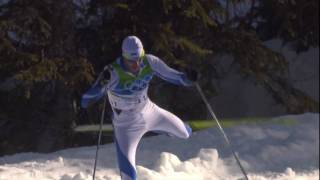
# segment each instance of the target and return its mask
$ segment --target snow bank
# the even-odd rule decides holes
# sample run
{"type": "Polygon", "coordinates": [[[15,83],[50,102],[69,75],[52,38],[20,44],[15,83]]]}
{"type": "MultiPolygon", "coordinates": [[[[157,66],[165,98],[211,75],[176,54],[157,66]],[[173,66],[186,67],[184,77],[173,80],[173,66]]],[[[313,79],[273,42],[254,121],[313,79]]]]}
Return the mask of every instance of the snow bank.
{"type": "MultiPolygon", "coordinates": [[[[232,142],[233,147],[239,155],[242,163],[252,180],[319,180],[319,114],[307,114],[296,116],[288,116],[272,119],[266,123],[253,125],[243,125],[224,129],[232,142]]],[[[218,130],[214,128],[205,131],[195,132],[191,138],[186,140],[163,136],[144,138],[141,142],[137,152],[137,167],[139,180],[210,180],[214,179],[228,180],[239,179],[243,177],[230,151],[226,146],[218,130]]],[[[90,180],[94,161],[95,147],[84,147],[60,151],[49,154],[23,153],[0,158],[0,180],[90,180]]],[[[96,175],[96,180],[119,180],[116,158],[116,154],[113,143],[101,147],[96,175]]]]}

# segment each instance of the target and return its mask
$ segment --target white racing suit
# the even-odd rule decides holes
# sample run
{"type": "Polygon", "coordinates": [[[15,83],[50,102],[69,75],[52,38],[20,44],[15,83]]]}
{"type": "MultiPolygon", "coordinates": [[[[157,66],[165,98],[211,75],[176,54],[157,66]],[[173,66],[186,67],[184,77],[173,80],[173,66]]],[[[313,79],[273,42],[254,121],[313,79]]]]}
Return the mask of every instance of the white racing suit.
{"type": "Polygon", "coordinates": [[[111,75],[110,80],[106,86],[105,85],[102,91],[107,91],[108,98],[114,113],[113,121],[119,168],[122,180],[136,180],[137,176],[135,164],[136,151],[139,141],[146,132],[151,131],[159,131],[174,135],[180,138],[188,138],[191,134],[192,131],[190,127],[182,122],[183,121],[173,114],[159,107],[148,98],[147,92],[149,83],[153,76],[155,75],[165,80],[178,85],[190,86],[192,83],[186,78],[185,74],[177,71],[169,67],[161,60],[153,55],[147,54],[144,58],[139,74],[135,76],[127,71],[121,58],[118,58],[114,63],[109,66],[109,70],[111,75]]]}

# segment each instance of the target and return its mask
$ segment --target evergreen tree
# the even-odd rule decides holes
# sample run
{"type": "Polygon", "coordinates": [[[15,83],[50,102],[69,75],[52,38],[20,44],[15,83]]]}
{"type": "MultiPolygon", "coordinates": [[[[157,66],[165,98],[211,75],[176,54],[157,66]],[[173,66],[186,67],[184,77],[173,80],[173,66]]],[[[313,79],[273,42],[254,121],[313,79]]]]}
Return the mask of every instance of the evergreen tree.
{"type": "MultiPolygon", "coordinates": [[[[298,113],[308,111],[318,111],[315,101],[293,87],[287,79],[287,62],[281,55],[265,47],[262,41],[274,37],[281,37],[287,40],[300,42],[305,47],[314,46],[318,41],[318,17],[308,13],[309,9],[318,13],[317,2],[287,1],[261,1],[260,6],[255,6],[254,0],[247,16],[239,17],[230,11],[231,7],[248,1],[242,0],[228,0],[224,1],[208,0],[94,0],[87,1],[59,0],[12,0],[0,5],[0,126],[5,126],[6,131],[0,131],[0,153],[10,152],[16,146],[21,145],[21,150],[35,150],[48,151],[68,144],[72,124],[79,110],[80,95],[85,91],[105,65],[115,60],[121,53],[121,42],[125,36],[134,34],[140,37],[144,44],[146,51],[159,56],[172,66],[181,70],[186,67],[194,67],[201,73],[202,77],[199,83],[206,89],[206,93],[215,93],[214,79],[224,77],[216,68],[215,63],[220,60],[213,57],[226,54],[233,56],[233,65],[238,67],[239,75],[249,78],[269,91],[277,101],[285,106],[290,113],[298,113]],[[250,25],[261,16],[265,21],[258,24],[257,29],[250,25]],[[18,133],[10,139],[11,144],[7,143],[11,131],[24,133],[25,137],[18,133]],[[271,15],[284,13],[281,18],[271,15]],[[302,13],[296,10],[303,9],[302,13]],[[34,140],[30,142],[34,137],[39,137],[34,140]]],[[[185,113],[191,103],[200,103],[201,99],[190,95],[193,91],[188,91],[184,94],[176,87],[161,83],[151,87],[150,95],[157,101],[161,101],[183,117],[193,117],[200,112],[206,112],[205,107],[185,113]],[[176,102],[171,102],[170,97],[179,97],[176,102]],[[159,89],[166,91],[161,94],[157,93],[159,89]],[[196,98],[191,100],[185,96],[196,98]]]]}
{"type": "MultiPolygon", "coordinates": [[[[92,80],[93,71],[92,67],[85,58],[81,57],[77,51],[74,23],[73,1],[69,0],[54,1],[48,0],[39,1],[27,0],[12,0],[0,6],[0,70],[2,86],[5,87],[9,84],[14,84],[8,88],[2,88],[1,95],[0,113],[3,114],[10,119],[9,125],[18,137],[31,138],[28,136],[39,137],[35,140],[33,145],[28,144],[30,140],[16,142],[12,140],[12,146],[26,146],[23,142],[28,143],[27,147],[36,148],[37,142],[43,142],[38,150],[46,151],[59,144],[57,137],[61,135],[63,129],[69,128],[70,123],[73,119],[72,102],[73,95],[80,90],[81,84],[92,80]],[[53,141],[47,141],[49,136],[53,141]],[[28,135],[22,137],[20,133],[28,135]]],[[[7,136],[0,136],[5,139],[7,136]]]]}
{"type": "MultiPolygon", "coordinates": [[[[158,0],[150,1],[146,0],[136,1],[110,1],[96,0],[89,3],[88,12],[88,16],[95,19],[95,35],[100,36],[93,39],[100,39],[100,43],[97,47],[101,57],[109,62],[113,61],[120,53],[120,48],[121,40],[127,35],[134,34],[140,37],[144,43],[148,52],[158,54],[171,64],[175,64],[182,67],[189,66],[196,67],[206,78],[201,79],[201,84],[210,92],[214,91],[213,77],[217,77],[218,72],[215,68],[212,57],[222,54],[229,54],[233,56],[234,60],[234,64],[239,66],[239,73],[245,77],[250,77],[256,83],[261,85],[271,93],[279,103],[284,105],[290,113],[295,113],[309,111],[317,111],[317,103],[309,97],[293,87],[287,79],[287,63],[283,56],[265,47],[261,39],[261,35],[256,33],[251,25],[255,18],[260,17],[264,17],[264,3],[257,7],[254,0],[250,7],[254,10],[249,10],[247,15],[240,18],[230,11],[231,7],[247,1],[234,1],[228,0],[223,3],[219,1],[204,1],[200,0],[178,1],[158,0]],[[242,23],[250,23],[247,27],[242,23]],[[281,92],[291,89],[287,93],[281,92]],[[292,102],[304,102],[302,104],[292,102]]],[[[268,38],[277,37],[273,35],[268,38]]],[[[264,26],[259,24],[259,28],[264,26]]],[[[293,14],[294,10],[289,12],[293,14]]],[[[310,41],[306,44],[312,44],[310,41]]]]}
{"type": "Polygon", "coordinates": [[[307,1],[299,0],[285,0],[281,1],[275,0],[262,0],[260,6],[256,10],[256,18],[264,19],[262,21],[258,21],[257,30],[262,38],[263,39],[268,39],[278,37],[282,39],[286,42],[290,42],[295,44],[295,48],[297,52],[305,51],[310,47],[318,46],[319,42],[319,0],[311,0],[307,1]]]}

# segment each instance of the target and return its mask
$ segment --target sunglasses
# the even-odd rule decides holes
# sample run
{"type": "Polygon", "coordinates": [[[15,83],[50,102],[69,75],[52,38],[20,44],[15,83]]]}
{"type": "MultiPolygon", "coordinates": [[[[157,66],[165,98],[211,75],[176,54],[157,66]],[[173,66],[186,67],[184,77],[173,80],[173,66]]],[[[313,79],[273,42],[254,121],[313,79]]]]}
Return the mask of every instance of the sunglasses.
{"type": "Polygon", "coordinates": [[[142,56],[141,58],[133,59],[123,58],[130,64],[140,64],[143,60],[142,56]]]}
{"type": "Polygon", "coordinates": [[[140,52],[138,56],[138,53],[134,53],[128,54],[130,53],[124,53],[122,54],[125,59],[132,62],[141,62],[144,56],[144,51],[142,48],[141,54],[140,52]],[[132,58],[135,57],[137,58],[132,58]]]}

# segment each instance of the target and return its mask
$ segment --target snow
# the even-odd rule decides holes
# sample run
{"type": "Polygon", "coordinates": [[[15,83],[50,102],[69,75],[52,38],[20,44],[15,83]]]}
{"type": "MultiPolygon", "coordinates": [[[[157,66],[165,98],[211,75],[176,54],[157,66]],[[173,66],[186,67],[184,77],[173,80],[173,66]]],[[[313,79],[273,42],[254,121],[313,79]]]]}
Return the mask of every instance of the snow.
{"type": "MultiPolygon", "coordinates": [[[[302,115],[290,115],[271,119],[264,123],[233,126],[225,129],[233,148],[239,156],[242,164],[247,171],[251,180],[319,180],[319,114],[307,113],[302,115]]],[[[210,180],[215,179],[230,180],[243,178],[242,174],[217,127],[206,130],[195,132],[190,139],[184,140],[163,135],[145,138],[140,143],[137,153],[137,167],[139,180],[210,180]]],[[[50,154],[24,153],[0,157],[0,180],[91,180],[96,146],[62,150],[50,154]]],[[[119,180],[114,143],[101,146],[99,153],[99,158],[96,175],[96,180],[119,180]]]]}

